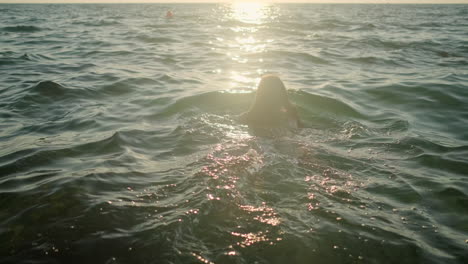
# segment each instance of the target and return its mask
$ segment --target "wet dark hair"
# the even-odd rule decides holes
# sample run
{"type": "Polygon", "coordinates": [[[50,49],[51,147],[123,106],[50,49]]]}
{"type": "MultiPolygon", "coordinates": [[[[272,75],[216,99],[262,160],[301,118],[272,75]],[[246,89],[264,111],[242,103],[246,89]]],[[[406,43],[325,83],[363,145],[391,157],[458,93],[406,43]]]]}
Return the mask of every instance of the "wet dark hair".
{"type": "Polygon", "coordinates": [[[241,122],[248,125],[265,126],[281,126],[287,124],[291,120],[295,121],[297,126],[300,127],[300,123],[296,108],[289,100],[285,86],[278,76],[272,75],[264,75],[259,83],[254,102],[249,111],[245,113],[241,116],[241,122]]]}

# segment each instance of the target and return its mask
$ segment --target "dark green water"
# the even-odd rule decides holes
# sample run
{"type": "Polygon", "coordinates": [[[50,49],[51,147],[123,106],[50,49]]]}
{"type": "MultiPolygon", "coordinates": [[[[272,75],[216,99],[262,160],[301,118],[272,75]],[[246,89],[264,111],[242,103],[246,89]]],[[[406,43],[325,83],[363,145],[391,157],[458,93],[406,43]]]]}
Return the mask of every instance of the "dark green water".
{"type": "Polygon", "coordinates": [[[460,5],[100,5],[3,5],[0,9],[0,263],[468,263],[468,5],[460,5]],[[307,128],[285,132],[275,137],[258,137],[236,122],[236,116],[249,108],[260,76],[268,71],[280,74],[307,128]],[[173,9],[175,18],[165,19],[166,10],[173,9]]]}

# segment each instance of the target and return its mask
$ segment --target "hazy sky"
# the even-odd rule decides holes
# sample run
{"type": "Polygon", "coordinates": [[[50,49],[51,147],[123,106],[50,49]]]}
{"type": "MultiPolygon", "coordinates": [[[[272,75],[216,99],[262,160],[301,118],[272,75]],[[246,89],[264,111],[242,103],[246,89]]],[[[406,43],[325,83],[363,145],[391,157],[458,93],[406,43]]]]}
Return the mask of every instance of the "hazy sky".
{"type": "Polygon", "coordinates": [[[461,3],[468,4],[468,0],[251,0],[253,1],[245,0],[236,1],[234,0],[0,0],[0,3],[130,3],[153,2],[173,3],[190,2],[295,2],[318,3],[461,3]]]}

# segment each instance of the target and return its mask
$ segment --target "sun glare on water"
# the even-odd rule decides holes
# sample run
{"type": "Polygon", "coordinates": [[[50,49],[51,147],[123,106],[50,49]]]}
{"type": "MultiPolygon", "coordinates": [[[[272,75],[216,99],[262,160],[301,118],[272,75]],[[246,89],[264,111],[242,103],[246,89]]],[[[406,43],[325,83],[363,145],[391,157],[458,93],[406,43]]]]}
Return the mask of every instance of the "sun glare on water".
{"type": "Polygon", "coordinates": [[[238,20],[242,22],[247,23],[260,24],[266,16],[265,10],[266,4],[259,2],[232,2],[233,17],[238,20]]]}
{"type": "Polygon", "coordinates": [[[233,60],[233,66],[230,72],[231,80],[230,87],[241,88],[236,90],[236,93],[248,87],[249,90],[255,88],[259,80],[258,74],[263,72],[263,69],[259,68],[253,70],[248,70],[249,66],[264,59],[261,58],[253,60],[247,56],[251,54],[258,54],[264,51],[266,46],[265,42],[262,37],[258,32],[263,25],[272,19],[272,5],[265,2],[248,2],[244,1],[240,2],[232,2],[226,5],[226,18],[234,23],[228,27],[232,33],[232,38],[226,43],[230,50],[226,53],[233,60]],[[235,64],[243,64],[244,70],[240,70],[235,64]]]}

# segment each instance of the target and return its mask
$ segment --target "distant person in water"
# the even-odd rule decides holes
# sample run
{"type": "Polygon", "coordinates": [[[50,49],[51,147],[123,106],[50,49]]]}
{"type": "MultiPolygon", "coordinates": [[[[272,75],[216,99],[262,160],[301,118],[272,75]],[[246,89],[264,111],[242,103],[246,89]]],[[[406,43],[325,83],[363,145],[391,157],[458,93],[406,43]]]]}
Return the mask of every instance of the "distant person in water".
{"type": "Polygon", "coordinates": [[[254,102],[251,106],[250,110],[240,116],[239,121],[242,123],[254,128],[259,127],[265,128],[272,127],[286,127],[299,128],[303,126],[300,120],[295,106],[289,101],[286,89],[284,84],[280,79],[280,78],[274,75],[264,75],[262,78],[258,86],[254,102]]]}
{"type": "Polygon", "coordinates": [[[172,18],[174,14],[173,13],[173,12],[169,10],[168,12],[167,10],[166,17],[167,18],[172,18]]]}

